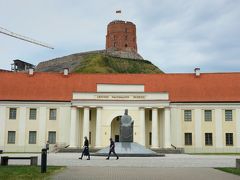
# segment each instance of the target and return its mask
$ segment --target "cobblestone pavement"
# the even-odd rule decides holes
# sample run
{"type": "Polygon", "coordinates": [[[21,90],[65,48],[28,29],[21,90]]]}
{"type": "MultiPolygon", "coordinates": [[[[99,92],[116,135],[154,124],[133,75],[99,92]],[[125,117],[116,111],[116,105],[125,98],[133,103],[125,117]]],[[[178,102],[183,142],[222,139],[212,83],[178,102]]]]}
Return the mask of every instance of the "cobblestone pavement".
{"type": "MultiPolygon", "coordinates": [[[[77,158],[81,155],[77,153],[48,153],[48,165],[71,166],[81,166],[104,167],[235,167],[236,158],[240,158],[240,156],[234,156],[212,155],[198,155],[176,154],[177,155],[171,154],[167,155],[164,157],[122,157],[121,156],[119,160],[115,160],[115,157],[111,157],[110,161],[105,160],[106,157],[91,157],[91,161],[87,161],[86,158],[84,160],[80,160],[77,158]]],[[[2,156],[35,156],[35,155],[39,157],[38,164],[40,164],[41,156],[40,154],[2,154],[2,156]]],[[[29,160],[9,160],[9,164],[29,164],[29,160]]]]}
{"type": "Polygon", "coordinates": [[[96,180],[94,179],[101,180],[240,180],[239,176],[234,175],[230,174],[211,168],[159,168],[153,167],[149,168],[129,167],[69,167],[68,169],[52,177],[52,179],[57,180],[73,180],[77,179],[82,180],[96,180]]]}

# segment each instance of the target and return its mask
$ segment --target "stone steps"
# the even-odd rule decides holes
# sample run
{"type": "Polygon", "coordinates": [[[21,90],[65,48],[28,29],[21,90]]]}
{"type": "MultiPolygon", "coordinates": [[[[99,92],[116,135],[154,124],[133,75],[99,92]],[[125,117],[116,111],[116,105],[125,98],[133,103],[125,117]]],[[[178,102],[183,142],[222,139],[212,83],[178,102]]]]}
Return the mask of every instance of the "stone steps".
{"type": "MultiPolygon", "coordinates": [[[[61,150],[60,148],[58,152],[65,153],[81,153],[83,149],[81,148],[61,148],[61,150]]],[[[98,151],[99,150],[101,149],[92,148],[90,147],[89,149],[90,153],[94,153],[98,151]]]]}
{"type": "Polygon", "coordinates": [[[157,153],[172,154],[183,154],[184,152],[184,148],[175,148],[177,149],[173,148],[161,148],[157,149],[151,149],[157,153]]]}

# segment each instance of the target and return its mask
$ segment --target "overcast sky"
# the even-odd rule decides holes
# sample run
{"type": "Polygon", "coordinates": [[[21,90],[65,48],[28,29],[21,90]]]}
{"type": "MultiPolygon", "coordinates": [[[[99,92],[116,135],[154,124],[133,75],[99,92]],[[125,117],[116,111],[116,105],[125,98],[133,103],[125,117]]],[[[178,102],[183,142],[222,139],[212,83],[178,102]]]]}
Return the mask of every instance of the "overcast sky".
{"type": "Polygon", "coordinates": [[[104,49],[107,24],[112,20],[119,19],[131,21],[135,23],[137,27],[137,35],[138,51],[145,59],[149,60],[165,72],[192,72],[195,67],[200,67],[202,72],[225,72],[240,71],[240,0],[102,0],[39,0],[0,0],[0,26],[12,31],[52,45],[56,49],[52,50],[16,39],[7,36],[0,33],[0,69],[9,69],[13,59],[20,59],[36,65],[41,61],[76,53],[87,51],[104,49]],[[122,10],[122,17],[116,17],[115,10],[122,10]]]}

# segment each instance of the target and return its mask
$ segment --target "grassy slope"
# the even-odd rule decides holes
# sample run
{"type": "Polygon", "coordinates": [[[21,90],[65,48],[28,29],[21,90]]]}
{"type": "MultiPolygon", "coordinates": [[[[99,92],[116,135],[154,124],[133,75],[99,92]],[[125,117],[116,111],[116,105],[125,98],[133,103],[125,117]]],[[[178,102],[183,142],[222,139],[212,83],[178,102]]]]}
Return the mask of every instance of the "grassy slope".
{"type": "Polygon", "coordinates": [[[236,156],[240,156],[240,153],[188,153],[186,154],[195,155],[223,155],[236,156]]]}
{"type": "Polygon", "coordinates": [[[83,73],[164,73],[160,70],[150,62],[145,60],[137,60],[120,58],[108,56],[101,54],[87,54],[89,55],[85,55],[82,61],[80,66],[77,67],[74,71],[74,72],[83,73]]]}

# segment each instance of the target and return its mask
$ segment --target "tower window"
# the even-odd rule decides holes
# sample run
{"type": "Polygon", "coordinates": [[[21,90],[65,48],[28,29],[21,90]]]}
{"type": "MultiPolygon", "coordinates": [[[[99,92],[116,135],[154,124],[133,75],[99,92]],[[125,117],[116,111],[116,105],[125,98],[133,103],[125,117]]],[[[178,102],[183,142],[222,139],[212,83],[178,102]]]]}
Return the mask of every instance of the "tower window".
{"type": "Polygon", "coordinates": [[[129,39],[128,38],[128,36],[125,36],[125,40],[129,39]]]}
{"type": "Polygon", "coordinates": [[[125,32],[129,31],[127,30],[129,29],[125,28],[125,32]]]}
{"type": "Polygon", "coordinates": [[[116,47],[116,42],[114,42],[114,47],[116,47]]]}
{"type": "Polygon", "coordinates": [[[125,47],[128,47],[127,43],[126,45],[125,43],[125,47]]]}

